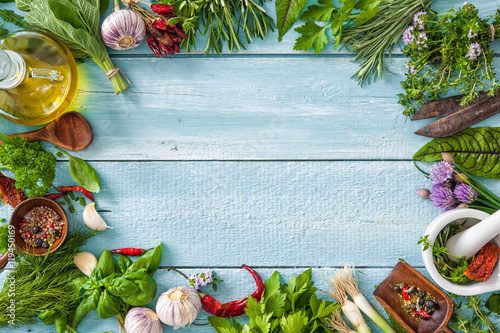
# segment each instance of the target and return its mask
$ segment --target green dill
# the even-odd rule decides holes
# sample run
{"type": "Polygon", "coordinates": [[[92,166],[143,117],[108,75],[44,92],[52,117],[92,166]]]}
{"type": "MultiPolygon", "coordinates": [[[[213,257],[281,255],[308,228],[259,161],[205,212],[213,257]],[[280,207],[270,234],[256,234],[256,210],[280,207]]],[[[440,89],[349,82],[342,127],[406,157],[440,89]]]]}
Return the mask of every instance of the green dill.
{"type": "MultiPolygon", "coordinates": [[[[7,309],[11,302],[11,299],[15,300],[16,314],[13,327],[17,328],[34,323],[37,315],[45,310],[53,310],[65,315],[71,314],[74,310],[74,304],[78,301],[79,293],[70,283],[80,274],[79,270],[74,268],[73,261],[78,249],[85,244],[87,240],[97,233],[93,231],[86,231],[79,229],[72,232],[59,250],[42,257],[19,254],[16,260],[16,268],[10,272],[0,294],[0,308],[7,309]],[[14,290],[11,290],[10,278],[15,279],[14,290]]],[[[0,316],[0,327],[8,326],[11,319],[6,311],[1,311],[0,316]]]]}
{"type": "Polygon", "coordinates": [[[29,142],[24,138],[17,136],[11,138],[0,132],[0,140],[4,142],[0,147],[0,163],[4,169],[9,169],[13,172],[16,182],[15,184],[16,188],[23,190],[28,198],[33,197],[42,196],[47,193],[55,177],[55,172],[56,160],[53,154],[47,151],[41,146],[40,142],[29,142]]]}
{"type": "Polygon", "coordinates": [[[465,222],[458,224],[450,224],[442,230],[437,236],[434,244],[430,244],[428,240],[429,235],[420,238],[418,244],[423,246],[424,251],[432,247],[434,264],[441,275],[442,276],[454,283],[463,284],[471,280],[466,276],[464,274],[465,269],[466,270],[473,258],[466,259],[466,257],[457,258],[449,254],[445,246],[449,238],[465,230],[464,226],[465,222]],[[451,260],[450,257],[458,261],[456,262],[451,260]]]}

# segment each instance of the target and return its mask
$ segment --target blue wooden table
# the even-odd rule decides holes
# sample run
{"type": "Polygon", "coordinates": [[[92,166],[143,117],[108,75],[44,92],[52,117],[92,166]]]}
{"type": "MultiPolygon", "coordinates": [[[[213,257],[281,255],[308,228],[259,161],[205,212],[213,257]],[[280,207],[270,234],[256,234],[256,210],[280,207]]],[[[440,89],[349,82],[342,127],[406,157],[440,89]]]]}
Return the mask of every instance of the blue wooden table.
{"type": "MultiPolygon", "coordinates": [[[[78,66],[80,77],[78,96],[70,109],[80,112],[92,123],[96,139],[88,149],[75,155],[89,161],[99,174],[103,188],[96,198],[106,222],[114,227],[91,240],[84,249],[98,255],[103,248],[152,247],[162,241],[164,250],[161,269],[156,273],[159,294],[172,287],[187,284],[175,273],[165,271],[170,265],[191,273],[210,268],[223,280],[215,296],[222,301],[243,298],[255,289],[253,279],[240,265],[245,264],[255,268],[265,279],[278,269],[285,280],[312,266],[317,287],[327,288],[321,275],[346,264],[354,264],[362,271],[361,288],[370,296],[375,285],[381,282],[400,258],[424,272],[418,239],[439,211],[415,194],[414,190],[431,185],[413,166],[412,156],[428,139],[414,135],[414,131],[431,121],[410,122],[403,114],[396,95],[401,92],[399,81],[403,79],[405,58],[395,55],[390,68],[396,74],[387,76],[387,80],[360,87],[350,77],[358,68],[351,54],[334,51],[331,45],[319,57],[310,52],[292,51],[296,33],[291,30],[279,44],[275,32],[263,40],[256,40],[243,51],[205,56],[201,51],[161,58],[154,56],[145,45],[128,52],[110,52],[114,63],[122,68],[133,84],[117,97],[103,72],[90,59],[78,66]]],[[[78,332],[117,332],[116,319],[100,320],[94,310],[80,325],[78,332]]],[[[57,165],[56,184],[70,184],[67,159],[62,158],[57,165]]],[[[482,16],[493,14],[500,2],[479,0],[475,2],[482,16]]],[[[8,134],[33,129],[2,120],[0,130],[8,134]]],[[[432,8],[441,12],[453,5],[461,5],[464,0],[437,0],[432,8]]],[[[48,327],[41,323],[18,330],[22,332],[48,332],[48,327]]],[[[213,332],[210,327],[191,326],[183,332],[213,332]]],[[[71,223],[82,225],[81,208],[71,215],[71,223]]],[[[6,204],[0,208],[0,217],[8,218],[13,210],[6,204]]],[[[497,115],[480,125],[499,126],[497,115]]],[[[274,3],[268,2],[264,8],[275,18],[274,3]]],[[[499,182],[485,181],[494,191],[500,192],[499,182]]],[[[202,311],[196,322],[206,323],[206,314],[202,311]]],[[[203,49],[205,38],[199,37],[197,44],[203,49]]],[[[12,332],[9,327],[0,332],[12,332]]]]}

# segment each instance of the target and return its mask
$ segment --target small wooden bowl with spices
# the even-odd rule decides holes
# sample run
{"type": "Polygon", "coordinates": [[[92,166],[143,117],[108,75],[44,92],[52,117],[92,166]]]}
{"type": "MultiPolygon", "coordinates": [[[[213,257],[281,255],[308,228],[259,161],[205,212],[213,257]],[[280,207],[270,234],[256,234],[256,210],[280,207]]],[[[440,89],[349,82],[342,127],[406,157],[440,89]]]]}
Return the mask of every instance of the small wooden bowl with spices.
{"type": "Polygon", "coordinates": [[[383,306],[409,333],[454,332],[447,326],[454,311],[454,302],[448,295],[406,262],[400,261],[394,268],[389,275],[375,290],[373,294],[375,297],[383,306]],[[424,303],[414,310],[405,307],[406,303],[414,302],[419,296],[419,291],[426,296],[420,296],[428,300],[433,300],[431,306],[433,309],[430,315],[419,316],[417,312],[426,310],[424,303]],[[399,290],[398,286],[402,286],[408,293],[403,296],[403,290],[399,290]],[[413,293],[416,295],[409,295],[413,293]]]}
{"type": "Polygon", "coordinates": [[[59,249],[62,245],[67,237],[69,224],[67,216],[62,206],[55,201],[44,197],[36,197],[25,200],[17,206],[12,215],[9,224],[14,227],[15,233],[15,245],[18,251],[35,256],[43,256],[50,252],[51,253],[59,249]]]}

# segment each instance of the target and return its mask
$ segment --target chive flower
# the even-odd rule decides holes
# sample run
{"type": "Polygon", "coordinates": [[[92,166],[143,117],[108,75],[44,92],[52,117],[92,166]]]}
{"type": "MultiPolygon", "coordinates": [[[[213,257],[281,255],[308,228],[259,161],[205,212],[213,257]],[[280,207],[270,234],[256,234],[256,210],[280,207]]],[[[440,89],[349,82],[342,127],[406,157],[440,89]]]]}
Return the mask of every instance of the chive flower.
{"type": "Polygon", "coordinates": [[[466,204],[470,204],[474,202],[477,198],[478,196],[478,192],[469,185],[465,183],[458,183],[455,187],[454,191],[453,192],[453,196],[459,201],[466,204]]]}
{"type": "Polygon", "coordinates": [[[431,200],[434,207],[440,208],[444,212],[455,208],[455,199],[453,195],[452,189],[447,186],[438,183],[433,186],[430,196],[430,200],[431,200]]]}
{"type": "Polygon", "coordinates": [[[436,163],[432,166],[432,169],[430,175],[430,179],[432,180],[434,184],[444,184],[451,180],[453,176],[453,170],[454,166],[450,163],[445,161],[440,161],[442,162],[436,163]]]}

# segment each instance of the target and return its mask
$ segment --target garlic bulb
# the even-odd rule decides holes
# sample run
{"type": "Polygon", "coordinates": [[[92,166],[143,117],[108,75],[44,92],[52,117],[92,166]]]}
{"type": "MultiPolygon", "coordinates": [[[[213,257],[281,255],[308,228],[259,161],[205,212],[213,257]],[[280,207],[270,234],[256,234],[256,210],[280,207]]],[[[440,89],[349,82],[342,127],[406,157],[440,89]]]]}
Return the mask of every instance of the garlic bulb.
{"type": "Polygon", "coordinates": [[[148,308],[144,307],[134,307],[127,313],[124,324],[126,333],[163,333],[163,326],[156,313],[152,310],[148,308]]]}
{"type": "Polygon", "coordinates": [[[98,213],[95,208],[95,204],[96,203],[92,202],[85,207],[83,214],[83,220],[85,225],[89,228],[93,230],[104,230],[108,228],[113,228],[106,225],[106,223],[98,213]]]}
{"type": "Polygon", "coordinates": [[[165,324],[174,327],[173,329],[177,329],[190,324],[195,320],[201,308],[201,300],[194,288],[181,286],[169,289],[169,290],[161,294],[156,305],[156,312],[160,320],[165,324]]]}
{"type": "Polygon", "coordinates": [[[79,252],[81,253],[77,253],[73,261],[80,271],[87,276],[90,277],[91,274],[93,270],[97,265],[98,262],[96,257],[91,253],[87,252],[79,252]]]}
{"type": "Polygon", "coordinates": [[[144,39],[146,34],[146,29],[144,21],[138,14],[130,10],[117,10],[108,16],[104,21],[101,28],[101,33],[102,39],[107,46],[116,50],[124,50],[134,48],[140,45],[144,39]]]}

